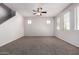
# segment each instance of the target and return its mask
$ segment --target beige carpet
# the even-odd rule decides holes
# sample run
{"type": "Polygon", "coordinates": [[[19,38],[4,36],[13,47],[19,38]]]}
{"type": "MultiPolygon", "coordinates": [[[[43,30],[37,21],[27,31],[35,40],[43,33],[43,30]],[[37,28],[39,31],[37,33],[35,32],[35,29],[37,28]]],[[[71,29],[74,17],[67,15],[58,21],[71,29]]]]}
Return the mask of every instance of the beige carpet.
{"type": "Polygon", "coordinates": [[[55,37],[23,37],[10,43],[4,46],[0,47],[0,54],[3,55],[1,54],[7,55],[5,54],[12,55],[70,55],[74,54],[75,55],[79,54],[79,48],[76,47],[66,42],[65,42],[62,40],[55,37]]]}

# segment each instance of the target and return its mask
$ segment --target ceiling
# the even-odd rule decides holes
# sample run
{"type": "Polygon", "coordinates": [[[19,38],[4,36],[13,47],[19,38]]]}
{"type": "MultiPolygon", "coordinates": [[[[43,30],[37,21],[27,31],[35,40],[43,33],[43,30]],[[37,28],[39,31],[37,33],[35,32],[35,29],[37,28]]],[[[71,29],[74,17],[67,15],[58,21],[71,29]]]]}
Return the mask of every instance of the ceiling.
{"type": "Polygon", "coordinates": [[[38,8],[40,5],[42,7],[44,11],[47,11],[47,14],[43,14],[42,18],[43,17],[53,17],[57,15],[59,13],[65,8],[69,5],[71,4],[69,3],[5,3],[5,5],[6,5],[12,9],[19,12],[20,13],[25,17],[32,17],[36,15],[33,15],[33,11],[31,10],[38,8]]]}

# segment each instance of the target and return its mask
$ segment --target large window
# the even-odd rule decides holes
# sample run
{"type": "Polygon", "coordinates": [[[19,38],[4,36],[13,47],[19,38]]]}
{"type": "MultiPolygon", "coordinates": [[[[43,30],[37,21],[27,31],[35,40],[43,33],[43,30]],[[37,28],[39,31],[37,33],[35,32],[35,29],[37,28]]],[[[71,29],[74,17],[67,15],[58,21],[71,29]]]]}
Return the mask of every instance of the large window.
{"type": "Polygon", "coordinates": [[[64,30],[70,30],[70,12],[68,12],[64,14],[64,30]]]}
{"type": "Polygon", "coordinates": [[[57,30],[60,30],[60,17],[58,17],[57,20],[57,30]]]}
{"type": "Polygon", "coordinates": [[[79,7],[76,7],[74,11],[75,11],[75,30],[79,30],[79,7]]]}

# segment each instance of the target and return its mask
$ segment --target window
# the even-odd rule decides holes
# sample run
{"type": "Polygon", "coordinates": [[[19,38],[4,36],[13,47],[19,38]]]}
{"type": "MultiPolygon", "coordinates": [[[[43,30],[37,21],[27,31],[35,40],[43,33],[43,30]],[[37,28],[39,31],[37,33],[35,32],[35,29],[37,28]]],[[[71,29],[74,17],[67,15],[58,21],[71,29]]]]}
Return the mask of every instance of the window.
{"type": "Polygon", "coordinates": [[[46,23],[49,24],[52,22],[49,20],[47,20],[46,23]]]}
{"type": "Polygon", "coordinates": [[[58,17],[57,20],[57,30],[60,30],[60,17],[58,17]]]}
{"type": "Polygon", "coordinates": [[[68,12],[64,14],[64,30],[70,30],[70,12],[68,12]]]}
{"type": "Polygon", "coordinates": [[[31,24],[33,22],[30,20],[28,20],[28,24],[31,24]]]}
{"type": "Polygon", "coordinates": [[[76,7],[74,11],[75,11],[75,30],[79,30],[79,7],[76,7]]]}

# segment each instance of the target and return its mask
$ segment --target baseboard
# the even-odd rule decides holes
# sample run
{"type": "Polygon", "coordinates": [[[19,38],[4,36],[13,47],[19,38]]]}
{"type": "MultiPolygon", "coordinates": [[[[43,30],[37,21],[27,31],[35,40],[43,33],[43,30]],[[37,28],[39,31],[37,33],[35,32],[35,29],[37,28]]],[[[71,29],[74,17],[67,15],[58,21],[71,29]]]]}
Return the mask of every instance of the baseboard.
{"type": "Polygon", "coordinates": [[[58,36],[55,36],[58,38],[68,43],[69,44],[70,44],[78,48],[79,48],[79,45],[72,42],[68,41],[67,40],[62,38],[58,36]]]}
{"type": "Polygon", "coordinates": [[[21,36],[14,39],[9,40],[11,41],[3,42],[1,43],[0,46],[1,47],[9,43],[11,43],[11,42],[16,40],[24,36],[24,35],[21,36]]]}

